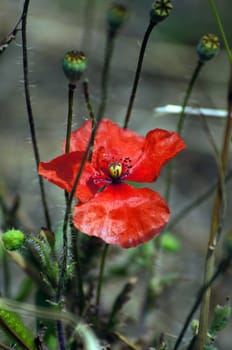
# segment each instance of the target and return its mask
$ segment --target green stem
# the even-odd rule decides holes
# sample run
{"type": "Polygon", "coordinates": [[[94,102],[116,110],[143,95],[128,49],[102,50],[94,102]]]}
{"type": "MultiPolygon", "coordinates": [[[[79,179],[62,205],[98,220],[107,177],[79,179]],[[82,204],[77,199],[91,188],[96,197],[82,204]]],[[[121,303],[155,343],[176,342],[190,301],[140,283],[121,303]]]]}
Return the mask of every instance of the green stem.
{"type": "Polygon", "coordinates": [[[106,257],[108,251],[109,245],[105,243],[102,254],[100,267],[98,281],[96,297],[96,304],[97,314],[98,312],[98,311],[100,303],[101,292],[103,279],[104,270],[106,257]]]}
{"type": "MultiPolygon", "coordinates": [[[[205,62],[199,61],[198,62],[193,73],[188,86],[183,100],[180,114],[177,126],[177,133],[181,135],[183,130],[183,126],[185,118],[185,110],[189,100],[191,94],[195,83],[198,76],[205,62]]],[[[171,189],[173,170],[173,162],[169,162],[167,166],[166,181],[166,185],[164,197],[167,202],[169,202],[171,189]]]]}
{"type": "MultiPolygon", "coordinates": [[[[207,254],[206,255],[204,274],[204,283],[208,282],[212,276],[214,268],[215,262],[215,254],[216,248],[220,234],[219,235],[219,230],[221,231],[222,226],[221,223],[223,200],[223,195],[221,189],[221,181],[218,181],[217,193],[215,198],[212,217],[209,237],[207,254]]],[[[228,103],[228,113],[226,122],[222,148],[221,155],[221,171],[225,179],[225,173],[228,161],[230,140],[231,139],[232,123],[232,102],[231,98],[232,76],[232,72],[229,84],[228,103]]],[[[200,315],[199,332],[197,336],[196,344],[195,349],[200,350],[204,350],[206,340],[206,336],[208,328],[208,321],[210,304],[211,294],[211,288],[209,288],[205,294],[202,304],[200,315]]]]}
{"type": "MultiPolygon", "coordinates": [[[[23,9],[22,18],[22,45],[23,63],[24,85],[25,97],[27,110],[28,120],[30,131],[35,160],[37,169],[40,161],[39,151],[37,143],[36,133],[35,129],[34,120],[32,109],[31,102],[29,87],[28,64],[27,45],[27,19],[28,11],[30,0],[25,0],[23,9]]],[[[44,212],[45,219],[47,227],[51,232],[51,222],[47,203],[45,190],[44,187],[44,183],[42,177],[38,175],[39,184],[41,195],[44,212]]]]}
{"type": "MultiPolygon", "coordinates": [[[[84,168],[84,166],[87,160],[95,138],[101,119],[100,117],[97,121],[95,128],[92,129],[92,132],[89,141],[82,159],[80,165],[79,169],[74,180],[73,186],[68,198],[66,205],[66,208],[63,223],[63,227],[62,229],[63,233],[63,237],[67,237],[67,231],[68,229],[71,212],[72,207],[72,203],[74,199],[77,187],[84,168]]],[[[65,273],[66,269],[62,268],[60,271],[59,282],[57,292],[56,300],[60,300],[61,295],[63,290],[65,277],[65,273]]],[[[61,266],[64,266],[64,263],[66,263],[67,256],[63,256],[62,259],[61,266]]],[[[64,241],[63,247],[64,251],[67,251],[67,240],[64,241]]]]}
{"type": "Polygon", "coordinates": [[[229,60],[232,65],[232,55],[228,41],[222,24],[220,17],[215,4],[214,0],[208,0],[213,14],[215,18],[217,24],[221,35],[223,40],[224,44],[227,54],[229,60]]]}
{"type": "MultiPolygon", "coordinates": [[[[73,114],[74,96],[74,92],[76,88],[76,84],[69,84],[68,87],[68,116],[67,120],[66,137],[65,149],[65,153],[69,153],[70,147],[70,142],[72,127],[73,114]]],[[[63,252],[65,259],[64,258],[65,267],[66,269],[67,252],[64,252],[63,250],[63,252]]],[[[69,195],[67,191],[64,191],[66,203],[67,205],[68,197],[69,195]]],[[[67,242],[67,238],[65,232],[63,232],[63,242],[67,242]]],[[[67,244],[64,245],[67,247],[67,244]]]]}
{"type": "Polygon", "coordinates": [[[104,62],[102,75],[101,82],[101,98],[99,108],[97,114],[97,120],[102,119],[104,116],[106,106],[107,98],[107,94],[109,78],[110,66],[111,61],[114,47],[115,35],[115,33],[113,33],[109,32],[107,36],[107,40],[106,44],[104,62]]]}
{"type": "Polygon", "coordinates": [[[135,75],[131,93],[127,110],[124,123],[125,130],[128,126],[135,98],[141,72],[144,56],[149,37],[156,23],[150,22],[144,35],[139,55],[136,72],[135,75]]]}
{"type": "Polygon", "coordinates": [[[92,128],[94,128],[96,124],[96,120],[92,106],[90,100],[88,84],[88,82],[86,79],[83,83],[83,88],[84,94],[86,105],[89,115],[90,118],[92,122],[92,128]]]}
{"type": "Polygon", "coordinates": [[[181,135],[183,130],[183,126],[185,114],[185,110],[191,94],[195,83],[198,76],[204,64],[204,62],[200,61],[199,60],[192,75],[191,79],[190,79],[188,87],[185,94],[181,109],[181,111],[178,122],[177,127],[177,132],[181,135]]]}
{"type": "Polygon", "coordinates": [[[113,50],[114,36],[109,34],[106,46],[105,57],[101,83],[102,91],[101,100],[96,119],[96,124],[92,131],[89,141],[84,154],[78,171],[74,180],[73,186],[68,198],[66,202],[66,209],[64,217],[63,226],[63,251],[64,253],[62,257],[60,274],[59,279],[56,298],[57,301],[60,300],[63,290],[66,270],[67,256],[67,248],[68,250],[67,241],[67,233],[71,211],[73,199],[74,199],[76,190],[85,164],[89,156],[100,122],[102,119],[104,114],[107,98],[107,91],[109,72],[111,58],[113,50]]]}
{"type": "MultiPolygon", "coordinates": [[[[68,245],[67,228],[66,228],[63,232],[63,244],[62,257],[60,267],[60,272],[58,288],[57,295],[57,302],[59,302],[63,290],[64,284],[64,282],[66,278],[67,262],[68,249],[68,245]]],[[[72,126],[73,112],[74,97],[74,93],[76,86],[75,84],[69,84],[68,87],[68,114],[67,123],[66,136],[65,153],[69,153],[70,147],[70,142],[72,126]]],[[[67,209],[69,196],[67,191],[65,191],[66,207],[66,211],[67,209]]],[[[67,219],[67,226],[68,228],[68,217],[67,219]]]]}
{"type": "MultiPolygon", "coordinates": [[[[72,245],[71,245],[73,261],[75,262],[75,266],[76,274],[75,272],[74,284],[77,280],[78,288],[78,297],[76,294],[75,298],[78,302],[80,312],[82,312],[84,305],[84,296],[81,271],[79,259],[77,238],[78,232],[73,226],[71,217],[70,217],[71,237],[72,245]]],[[[74,97],[74,93],[76,88],[76,84],[68,84],[68,112],[67,125],[66,136],[65,153],[69,153],[70,149],[70,144],[72,128],[73,115],[74,97]]],[[[60,277],[61,279],[65,278],[66,273],[67,269],[68,242],[67,235],[67,230],[63,230],[63,257],[61,267],[61,273],[60,277]]],[[[65,191],[66,206],[68,205],[69,195],[67,191],[65,191]]],[[[76,290],[76,284],[75,287],[76,290]]]]}
{"type": "Polygon", "coordinates": [[[70,142],[72,126],[73,114],[74,96],[74,92],[76,88],[76,85],[74,84],[69,84],[68,87],[69,88],[68,95],[68,114],[67,123],[66,138],[65,153],[69,153],[70,146],[70,142]]]}

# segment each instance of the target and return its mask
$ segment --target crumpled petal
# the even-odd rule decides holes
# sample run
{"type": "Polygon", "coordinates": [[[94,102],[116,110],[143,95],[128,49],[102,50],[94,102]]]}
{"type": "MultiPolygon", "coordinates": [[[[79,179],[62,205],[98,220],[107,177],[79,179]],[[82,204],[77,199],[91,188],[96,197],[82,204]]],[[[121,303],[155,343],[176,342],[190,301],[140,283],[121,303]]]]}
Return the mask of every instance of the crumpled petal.
{"type": "MultiPolygon", "coordinates": [[[[73,152],[66,154],[64,154],[54,159],[49,162],[40,162],[38,171],[41,176],[65,190],[71,192],[74,182],[76,176],[79,169],[80,165],[83,155],[83,153],[79,152],[73,152]]],[[[98,190],[103,184],[98,185],[94,183],[92,178],[95,173],[95,170],[88,161],[87,163],[86,161],[75,195],[80,201],[84,202],[90,199],[98,190]]]]}
{"type": "Polygon", "coordinates": [[[137,160],[133,166],[127,179],[128,180],[140,182],[151,182],[155,181],[158,176],[163,165],[169,160],[176,156],[179,152],[183,150],[186,146],[184,142],[180,136],[175,132],[171,132],[161,129],[155,129],[147,133],[140,157],[137,160]]]}
{"type": "MultiPolygon", "coordinates": [[[[99,147],[104,148],[108,154],[115,153],[115,149],[122,159],[128,156],[132,160],[137,160],[138,156],[139,156],[143,146],[145,138],[130,130],[121,128],[117,124],[112,121],[108,119],[103,119],[100,124],[95,138],[93,153],[93,164],[95,161],[95,155],[99,147]]],[[[85,151],[89,141],[91,133],[92,127],[91,121],[87,119],[81,127],[76,130],[72,132],[70,142],[70,152],[76,151],[83,152],[85,151]]],[[[63,148],[63,150],[65,146],[65,142],[63,148]]]]}
{"type": "Polygon", "coordinates": [[[94,197],[86,203],[76,205],[74,209],[73,220],[74,225],[81,231],[89,235],[98,237],[110,244],[117,244],[124,248],[134,247],[140,244],[148,241],[157,235],[164,227],[168,222],[170,214],[168,206],[162,197],[157,193],[148,188],[136,189],[124,183],[110,185],[101,192],[96,193],[94,197]]]}

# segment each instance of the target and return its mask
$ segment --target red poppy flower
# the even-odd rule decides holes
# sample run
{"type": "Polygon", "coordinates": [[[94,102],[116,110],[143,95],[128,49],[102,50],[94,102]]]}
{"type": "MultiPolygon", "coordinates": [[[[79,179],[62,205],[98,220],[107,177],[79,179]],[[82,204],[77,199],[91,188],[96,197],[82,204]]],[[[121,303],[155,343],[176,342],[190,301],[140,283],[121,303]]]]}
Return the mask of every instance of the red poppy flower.
{"type": "MultiPolygon", "coordinates": [[[[104,119],[99,126],[94,143],[91,162],[87,161],[85,165],[75,194],[78,201],[74,209],[73,218],[74,225],[81,231],[91,236],[96,236],[111,244],[117,244],[125,248],[134,247],[153,238],[162,230],[169,220],[170,213],[167,204],[159,194],[148,188],[135,188],[124,181],[149,182],[155,181],[163,165],[186,147],[184,142],[177,133],[159,129],[152,130],[144,137],[130,130],[121,128],[112,121],[104,119]]],[[[40,162],[39,167],[39,174],[70,193],[72,187],[91,134],[91,123],[88,119],[78,130],[72,132],[70,143],[70,153],[62,155],[48,162],[40,162]]]]}

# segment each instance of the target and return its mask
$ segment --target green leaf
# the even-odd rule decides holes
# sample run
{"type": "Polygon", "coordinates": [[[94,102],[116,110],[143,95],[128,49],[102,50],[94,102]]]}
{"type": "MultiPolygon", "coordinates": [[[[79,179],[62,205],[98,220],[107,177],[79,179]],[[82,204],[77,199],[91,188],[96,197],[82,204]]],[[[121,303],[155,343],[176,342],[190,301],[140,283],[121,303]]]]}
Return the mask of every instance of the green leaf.
{"type": "Polygon", "coordinates": [[[0,311],[0,328],[11,338],[18,343],[18,345],[24,349],[29,350],[35,350],[36,348],[34,342],[34,337],[30,330],[26,327],[20,317],[16,314],[12,312],[5,310],[1,306],[0,311]]]}
{"type": "Polygon", "coordinates": [[[214,312],[214,316],[210,329],[210,334],[216,336],[218,332],[219,332],[225,328],[231,316],[231,307],[226,305],[226,306],[217,305],[215,308],[214,312]]]}

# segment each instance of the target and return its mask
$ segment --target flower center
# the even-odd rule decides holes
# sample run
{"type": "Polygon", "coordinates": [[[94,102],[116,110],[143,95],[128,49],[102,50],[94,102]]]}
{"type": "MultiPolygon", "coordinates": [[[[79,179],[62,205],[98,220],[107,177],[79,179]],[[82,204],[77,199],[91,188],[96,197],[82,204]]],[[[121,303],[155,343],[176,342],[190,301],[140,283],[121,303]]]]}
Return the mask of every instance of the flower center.
{"type": "Polygon", "coordinates": [[[110,177],[115,180],[119,179],[122,173],[123,167],[121,163],[117,162],[112,162],[114,163],[110,163],[108,169],[110,177]]]}

